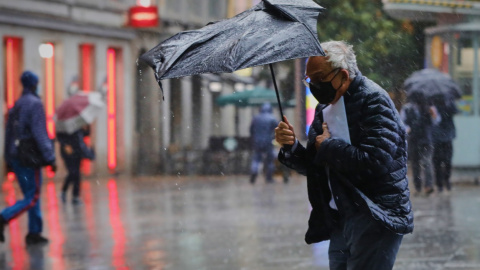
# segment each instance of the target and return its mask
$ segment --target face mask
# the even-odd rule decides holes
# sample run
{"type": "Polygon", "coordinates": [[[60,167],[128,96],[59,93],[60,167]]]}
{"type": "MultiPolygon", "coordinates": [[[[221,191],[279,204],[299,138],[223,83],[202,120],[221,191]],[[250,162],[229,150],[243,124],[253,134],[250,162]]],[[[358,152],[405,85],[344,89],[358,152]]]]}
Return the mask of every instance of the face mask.
{"type": "Polygon", "coordinates": [[[338,89],[335,89],[331,83],[335,78],[338,73],[330,80],[331,81],[325,82],[309,83],[309,87],[312,94],[315,98],[321,104],[330,104],[335,98],[338,89]]]}

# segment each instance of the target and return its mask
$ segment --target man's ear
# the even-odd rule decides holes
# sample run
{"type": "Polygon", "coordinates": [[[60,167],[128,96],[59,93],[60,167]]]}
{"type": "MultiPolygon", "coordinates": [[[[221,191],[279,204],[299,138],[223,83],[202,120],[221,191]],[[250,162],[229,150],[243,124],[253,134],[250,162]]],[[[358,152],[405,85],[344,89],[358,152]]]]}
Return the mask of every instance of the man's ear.
{"type": "Polygon", "coordinates": [[[347,82],[350,80],[349,71],[345,69],[341,69],[343,70],[341,71],[343,76],[342,77],[342,83],[347,82]]]}

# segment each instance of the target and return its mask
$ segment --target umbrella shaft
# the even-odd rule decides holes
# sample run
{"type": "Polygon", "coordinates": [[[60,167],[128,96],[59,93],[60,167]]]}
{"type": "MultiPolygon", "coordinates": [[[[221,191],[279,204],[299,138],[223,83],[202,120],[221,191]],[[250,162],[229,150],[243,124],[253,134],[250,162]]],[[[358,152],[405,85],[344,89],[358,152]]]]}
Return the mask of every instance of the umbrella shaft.
{"type": "Polygon", "coordinates": [[[273,69],[273,65],[271,64],[269,64],[269,65],[271,72],[272,77],[275,90],[278,104],[280,112],[281,120],[282,121],[284,121],[284,116],[280,100],[279,91],[276,82],[275,74],[273,69]]]}

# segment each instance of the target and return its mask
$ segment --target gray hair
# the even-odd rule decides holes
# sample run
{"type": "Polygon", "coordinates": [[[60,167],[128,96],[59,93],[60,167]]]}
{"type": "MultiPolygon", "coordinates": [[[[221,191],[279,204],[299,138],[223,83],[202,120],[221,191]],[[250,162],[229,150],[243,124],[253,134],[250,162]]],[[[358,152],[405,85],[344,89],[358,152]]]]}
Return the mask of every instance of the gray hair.
{"type": "Polygon", "coordinates": [[[333,68],[340,68],[348,70],[350,79],[355,78],[359,71],[357,65],[356,57],[353,48],[353,46],[344,41],[330,41],[321,43],[321,46],[325,52],[327,57],[333,68]]]}

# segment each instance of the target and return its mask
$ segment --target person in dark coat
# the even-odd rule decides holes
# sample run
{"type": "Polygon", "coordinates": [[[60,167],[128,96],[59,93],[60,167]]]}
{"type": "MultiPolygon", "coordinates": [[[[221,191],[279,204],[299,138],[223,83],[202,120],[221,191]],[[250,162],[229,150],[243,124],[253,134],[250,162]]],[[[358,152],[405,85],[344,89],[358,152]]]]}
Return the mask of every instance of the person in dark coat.
{"type": "Polygon", "coordinates": [[[275,156],[273,143],[274,137],[274,130],[278,123],[278,120],[272,115],[272,108],[270,103],[264,103],[261,107],[259,113],[253,119],[250,126],[250,132],[252,143],[253,153],[251,165],[251,172],[250,183],[255,183],[260,163],[263,161],[266,176],[265,177],[267,183],[273,183],[273,177],[275,156]]]}
{"type": "Polygon", "coordinates": [[[456,131],[453,119],[454,115],[459,112],[455,104],[454,99],[447,96],[443,96],[437,98],[434,102],[437,108],[440,118],[440,122],[434,126],[432,131],[433,135],[433,161],[437,190],[439,193],[443,192],[444,186],[446,189],[446,193],[450,192],[451,188],[451,182],[450,184],[453,150],[453,146],[452,142],[456,135],[456,131]]]}
{"type": "Polygon", "coordinates": [[[45,162],[50,165],[53,171],[56,171],[55,154],[52,140],[48,136],[46,128],[46,119],[43,105],[41,99],[37,94],[38,76],[29,71],[24,71],[21,76],[21,82],[24,88],[21,96],[16,102],[14,106],[9,112],[6,128],[5,149],[5,159],[16,175],[22,192],[24,196],[23,200],[19,200],[15,204],[4,209],[0,215],[0,242],[4,242],[4,226],[10,221],[26,211],[28,211],[28,233],[25,239],[27,245],[48,243],[48,239],[42,236],[43,226],[40,203],[40,198],[42,182],[42,178],[41,167],[28,167],[20,161],[18,147],[20,140],[33,138],[45,162]]]}
{"type": "Polygon", "coordinates": [[[320,103],[316,108],[314,119],[310,127],[306,147],[297,140],[294,129],[285,117],[275,130],[276,141],[284,147],[280,149],[278,157],[282,163],[307,177],[308,196],[312,207],[305,240],[308,245],[330,239],[329,254],[330,269],[356,269],[385,270],[392,269],[403,235],[413,232],[413,214],[410,200],[407,175],[407,148],[405,128],[393,103],[386,91],[372,81],[362,75],[357,66],[356,59],[352,46],[342,41],[331,41],[320,44],[326,53],[326,57],[314,56],[308,59],[306,69],[306,80],[313,95],[320,103]],[[343,96],[351,144],[340,138],[331,136],[328,125],[334,124],[324,122],[322,110],[331,104],[335,104],[343,96]],[[292,146],[290,150],[286,150],[285,145],[292,146]]]}
{"type": "Polygon", "coordinates": [[[62,202],[66,203],[67,192],[70,185],[73,184],[72,197],[72,203],[77,204],[81,203],[80,198],[80,182],[81,178],[80,171],[81,159],[86,158],[92,160],[96,157],[93,148],[89,148],[84,141],[84,137],[89,135],[90,126],[86,125],[84,127],[76,131],[72,134],[61,133],[57,133],[57,138],[60,144],[61,154],[63,160],[68,171],[68,174],[65,179],[63,184],[61,196],[62,202]]]}
{"type": "Polygon", "coordinates": [[[432,132],[434,127],[440,119],[436,107],[427,102],[424,98],[418,97],[419,98],[414,98],[403,106],[401,112],[401,116],[407,130],[408,150],[408,155],[412,170],[414,186],[415,186],[415,194],[420,194],[423,188],[425,195],[429,195],[434,191],[433,186],[433,165],[432,161],[433,147],[433,139],[432,132]]]}

